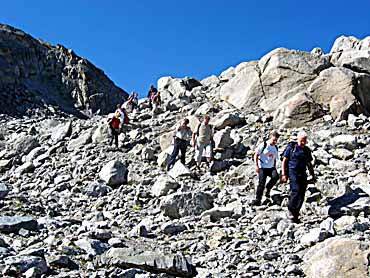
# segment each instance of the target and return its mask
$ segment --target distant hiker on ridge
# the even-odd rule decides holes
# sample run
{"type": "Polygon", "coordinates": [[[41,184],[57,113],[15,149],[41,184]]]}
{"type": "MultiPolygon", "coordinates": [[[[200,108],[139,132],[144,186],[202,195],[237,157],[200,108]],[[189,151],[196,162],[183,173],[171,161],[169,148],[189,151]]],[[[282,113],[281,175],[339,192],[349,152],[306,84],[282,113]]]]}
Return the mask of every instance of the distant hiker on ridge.
{"type": "Polygon", "coordinates": [[[149,108],[152,109],[152,99],[153,95],[154,95],[159,91],[153,86],[155,85],[151,85],[150,89],[147,95],[147,97],[149,104],[149,108]]]}

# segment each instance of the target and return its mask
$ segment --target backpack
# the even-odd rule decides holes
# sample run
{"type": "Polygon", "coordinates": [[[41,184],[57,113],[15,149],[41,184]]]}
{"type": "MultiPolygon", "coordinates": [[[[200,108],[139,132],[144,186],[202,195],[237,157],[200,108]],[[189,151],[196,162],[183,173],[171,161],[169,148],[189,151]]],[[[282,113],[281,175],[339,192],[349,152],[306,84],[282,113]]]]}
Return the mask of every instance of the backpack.
{"type": "MultiPolygon", "coordinates": [[[[295,151],[296,147],[296,142],[294,141],[290,141],[292,142],[289,142],[287,146],[281,154],[280,156],[280,160],[282,161],[284,157],[283,155],[286,151],[286,150],[290,145],[291,147],[291,149],[289,153],[289,157],[287,157],[288,159],[289,160],[292,153],[295,151]]],[[[306,157],[307,155],[308,157],[310,150],[307,146],[304,146],[303,151],[306,157]]]]}

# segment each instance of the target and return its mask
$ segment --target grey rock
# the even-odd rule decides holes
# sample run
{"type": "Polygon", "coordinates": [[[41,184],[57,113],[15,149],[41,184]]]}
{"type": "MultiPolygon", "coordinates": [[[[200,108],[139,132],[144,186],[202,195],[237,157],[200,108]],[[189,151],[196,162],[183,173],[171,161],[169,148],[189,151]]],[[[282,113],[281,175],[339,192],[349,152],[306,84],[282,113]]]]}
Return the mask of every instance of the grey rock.
{"type": "Polygon", "coordinates": [[[78,149],[92,142],[92,130],[85,130],[87,131],[83,131],[77,138],[70,140],[68,144],[67,149],[71,151],[77,149],[78,149]]]}
{"type": "Polygon", "coordinates": [[[51,130],[51,139],[53,143],[57,143],[65,139],[65,138],[70,136],[72,132],[72,121],[68,121],[67,123],[63,123],[57,126],[51,130]]]}
{"type": "Polygon", "coordinates": [[[216,207],[209,210],[203,212],[201,216],[203,217],[210,216],[211,221],[218,221],[223,218],[230,217],[232,217],[234,213],[234,209],[231,207],[216,207]]]}
{"type": "Polygon", "coordinates": [[[3,183],[0,183],[0,200],[4,199],[8,194],[10,191],[7,185],[3,183]]]}
{"type": "Polygon", "coordinates": [[[28,216],[1,216],[0,219],[0,231],[6,233],[16,233],[21,229],[33,230],[37,230],[38,226],[37,221],[32,218],[34,217],[28,216]]]}
{"type": "Polygon", "coordinates": [[[210,123],[216,130],[220,130],[223,129],[228,126],[231,127],[233,127],[241,124],[244,123],[244,119],[240,117],[239,113],[237,112],[233,112],[233,110],[232,109],[229,113],[226,111],[222,111],[222,115],[221,113],[215,116],[210,123]]]}
{"type": "Polygon", "coordinates": [[[188,167],[180,162],[181,161],[177,161],[173,167],[170,170],[167,174],[173,178],[175,179],[179,177],[190,176],[192,175],[192,173],[188,167]]]}
{"type": "Polygon", "coordinates": [[[225,148],[231,146],[234,142],[234,140],[230,137],[231,129],[230,127],[226,127],[225,129],[219,131],[214,134],[215,148],[225,148]]]}
{"type": "Polygon", "coordinates": [[[368,269],[368,257],[370,250],[368,244],[349,239],[334,237],[314,246],[307,252],[303,258],[304,262],[304,266],[303,269],[306,277],[313,278],[346,277],[365,277],[369,274],[368,269]],[[325,269],[325,271],[321,270],[325,269]]]}
{"type": "Polygon", "coordinates": [[[153,195],[158,197],[167,195],[171,190],[175,190],[179,188],[180,186],[173,178],[167,175],[160,175],[156,180],[151,190],[151,191],[153,195]]]}
{"type": "Polygon", "coordinates": [[[146,251],[139,253],[135,250],[127,248],[111,248],[106,254],[108,265],[125,268],[132,268],[132,267],[152,272],[164,273],[180,277],[194,277],[197,273],[195,268],[182,254],[174,255],[159,253],[152,251],[146,251]]]}
{"type": "Polygon", "coordinates": [[[84,238],[83,238],[74,242],[74,244],[83,250],[88,254],[94,256],[103,254],[109,247],[108,244],[102,243],[101,241],[92,239],[84,238]]]}
{"type": "Polygon", "coordinates": [[[50,267],[57,268],[64,268],[72,270],[76,270],[79,269],[79,265],[67,256],[63,255],[50,255],[52,256],[47,256],[47,262],[50,267]]]}
{"type": "Polygon", "coordinates": [[[122,162],[118,160],[113,160],[115,161],[111,161],[104,166],[99,173],[99,176],[101,180],[105,181],[108,185],[113,186],[118,186],[123,184],[127,182],[128,169],[127,171],[127,169],[122,162]]]}
{"type": "Polygon", "coordinates": [[[356,136],[352,135],[341,134],[343,135],[338,135],[333,138],[330,139],[330,144],[335,147],[343,147],[347,149],[352,150],[356,148],[357,146],[357,140],[356,136]]]}
{"type": "Polygon", "coordinates": [[[83,188],[84,195],[85,193],[87,196],[96,197],[102,197],[107,195],[111,190],[112,189],[104,184],[97,182],[92,182],[83,188]]]}
{"type": "Polygon", "coordinates": [[[40,257],[34,256],[9,256],[4,259],[4,265],[13,267],[18,270],[17,271],[18,275],[22,274],[23,273],[32,268],[36,269],[38,275],[41,275],[47,272],[48,268],[46,263],[44,259],[40,257]]]}
{"type": "Polygon", "coordinates": [[[175,235],[180,233],[186,230],[188,230],[187,229],[186,225],[179,223],[167,222],[163,224],[162,223],[161,230],[164,234],[171,235],[175,235]]]}
{"type": "Polygon", "coordinates": [[[200,215],[204,211],[213,208],[213,198],[210,194],[202,192],[190,192],[188,193],[176,193],[163,197],[160,208],[163,212],[165,216],[172,218],[180,218],[186,216],[196,215],[200,215]]]}
{"type": "Polygon", "coordinates": [[[31,162],[25,162],[25,163],[15,169],[15,171],[14,171],[17,176],[21,176],[23,174],[32,172],[35,168],[35,165],[31,162]]]}

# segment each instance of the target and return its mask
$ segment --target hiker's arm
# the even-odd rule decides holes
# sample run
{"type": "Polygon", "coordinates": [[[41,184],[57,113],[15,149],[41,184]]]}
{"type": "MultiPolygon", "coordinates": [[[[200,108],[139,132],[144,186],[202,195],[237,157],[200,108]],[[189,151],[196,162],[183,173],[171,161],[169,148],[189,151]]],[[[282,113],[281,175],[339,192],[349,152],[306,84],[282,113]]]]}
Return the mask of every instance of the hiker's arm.
{"type": "Polygon", "coordinates": [[[316,177],[314,171],[313,166],[311,162],[308,162],[307,167],[311,176],[313,180],[316,180],[316,177]]]}
{"type": "Polygon", "coordinates": [[[260,169],[258,164],[259,158],[259,154],[256,150],[255,156],[254,154],[254,159],[256,168],[256,172],[259,172],[260,169]]]}
{"type": "Polygon", "coordinates": [[[192,146],[195,147],[196,143],[195,145],[196,139],[196,132],[192,133],[192,146]]]}
{"type": "Polygon", "coordinates": [[[288,160],[287,157],[284,157],[282,161],[282,167],[281,165],[282,169],[282,176],[287,176],[287,164],[288,160]]]}

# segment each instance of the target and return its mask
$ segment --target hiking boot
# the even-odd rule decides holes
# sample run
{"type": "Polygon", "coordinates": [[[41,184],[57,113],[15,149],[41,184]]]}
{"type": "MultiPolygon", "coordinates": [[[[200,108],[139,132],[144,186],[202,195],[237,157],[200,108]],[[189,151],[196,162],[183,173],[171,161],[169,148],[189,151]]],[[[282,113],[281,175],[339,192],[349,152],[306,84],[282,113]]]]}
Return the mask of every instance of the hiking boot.
{"type": "Polygon", "coordinates": [[[268,205],[272,204],[272,201],[268,198],[266,198],[262,204],[263,205],[268,205]]]}
{"type": "Polygon", "coordinates": [[[260,206],[261,204],[261,200],[255,199],[251,202],[252,207],[253,206],[260,206]]]}
{"type": "Polygon", "coordinates": [[[270,191],[272,190],[267,189],[265,195],[266,198],[270,198],[270,191]]]}

